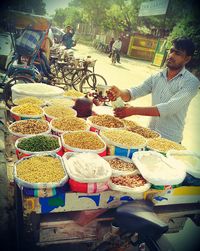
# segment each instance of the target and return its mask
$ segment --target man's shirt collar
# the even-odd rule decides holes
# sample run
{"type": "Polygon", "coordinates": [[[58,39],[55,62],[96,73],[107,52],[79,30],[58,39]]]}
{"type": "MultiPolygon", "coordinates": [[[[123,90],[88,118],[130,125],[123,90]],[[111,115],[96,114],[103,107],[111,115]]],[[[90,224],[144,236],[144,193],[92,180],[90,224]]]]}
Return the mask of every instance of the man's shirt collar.
{"type": "MultiPolygon", "coordinates": [[[[181,76],[184,75],[185,71],[186,73],[186,69],[184,66],[183,68],[175,77],[181,76]]],[[[167,79],[167,68],[164,69],[164,70],[160,72],[161,76],[165,76],[163,77],[167,79]]]]}

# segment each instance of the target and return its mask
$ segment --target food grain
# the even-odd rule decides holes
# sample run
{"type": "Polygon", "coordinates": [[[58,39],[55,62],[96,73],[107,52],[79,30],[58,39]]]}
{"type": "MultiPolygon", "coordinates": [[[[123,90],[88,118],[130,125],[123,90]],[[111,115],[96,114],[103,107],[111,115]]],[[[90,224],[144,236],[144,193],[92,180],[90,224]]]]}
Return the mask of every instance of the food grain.
{"type": "Polygon", "coordinates": [[[66,107],[59,105],[60,106],[56,105],[52,105],[48,107],[43,108],[45,109],[44,110],[48,117],[49,116],[54,118],[71,117],[75,117],[76,115],[76,111],[69,107],[66,107]]]}
{"type": "Polygon", "coordinates": [[[52,122],[52,126],[56,129],[63,131],[72,131],[85,130],[87,129],[87,125],[86,121],[80,118],[74,117],[64,117],[66,118],[61,118],[53,119],[52,122]]]}
{"type": "Polygon", "coordinates": [[[107,115],[97,115],[89,117],[89,119],[92,123],[97,125],[100,126],[111,128],[122,128],[124,127],[124,123],[119,119],[114,117],[115,116],[107,115]]]}
{"type": "Polygon", "coordinates": [[[140,135],[137,134],[123,129],[116,130],[110,129],[109,130],[105,130],[101,132],[101,135],[106,138],[108,139],[108,140],[121,145],[127,148],[137,148],[143,146],[145,146],[146,142],[145,138],[140,135]]]}
{"type": "Polygon", "coordinates": [[[39,135],[28,138],[24,138],[18,143],[17,147],[23,150],[28,151],[34,152],[47,151],[51,151],[56,149],[60,146],[57,138],[56,138],[52,136],[39,135]]]}
{"type": "Polygon", "coordinates": [[[69,90],[65,92],[64,95],[64,96],[68,96],[73,98],[84,97],[84,93],[82,93],[78,91],[74,90],[69,90]]]}
{"type": "Polygon", "coordinates": [[[138,123],[135,122],[131,120],[122,119],[123,122],[126,128],[127,127],[134,128],[134,127],[139,126],[138,123]]]}
{"type": "Polygon", "coordinates": [[[11,111],[12,112],[13,112],[20,115],[41,115],[43,114],[43,110],[37,105],[29,103],[25,103],[25,104],[13,107],[11,111]]]}
{"type": "Polygon", "coordinates": [[[71,147],[75,148],[84,149],[94,150],[101,149],[105,146],[104,144],[99,138],[96,133],[95,133],[84,131],[80,132],[74,132],[64,133],[63,137],[64,141],[65,144],[70,146],[71,147]]]}
{"type": "Polygon", "coordinates": [[[30,134],[37,134],[47,132],[49,128],[49,125],[47,121],[43,120],[35,120],[32,119],[28,120],[23,120],[16,122],[15,122],[9,126],[10,131],[14,133],[27,135],[30,134]]]}
{"type": "Polygon", "coordinates": [[[137,133],[141,135],[146,138],[156,138],[160,137],[160,134],[148,128],[143,127],[139,126],[134,126],[136,127],[131,128],[133,127],[127,127],[127,130],[137,133]]]}
{"type": "Polygon", "coordinates": [[[34,97],[28,96],[30,97],[26,97],[15,99],[14,102],[15,105],[20,105],[27,104],[27,103],[36,105],[41,106],[44,102],[43,100],[36,97],[34,97]]]}
{"type": "Polygon", "coordinates": [[[173,149],[174,150],[185,150],[186,148],[180,144],[177,143],[173,141],[163,138],[157,138],[153,139],[149,139],[147,142],[147,147],[153,150],[160,152],[166,153],[168,151],[173,149]]]}
{"type": "Polygon", "coordinates": [[[33,157],[20,161],[16,166],[17,173],[17,177],[27,182],[32,183],[42,183],[59,182],[63,177],[64,179],[65,173],[62,164],[60,160],[54,157],[48,156],[33,156],[33,157]]]}
{"type": "Polygon", "coordinates": [[[140,175],[129,175],[125,176],[111,177],[112,184],[113,182],[116,185],[124,186],[134,188],[134,187],[138,187],[142,186],[147,183],[145,179],[140,175]]]}
{"type": "Polygon", "coordinates": [[[106,161],[110,164],[111,168],[116,170],[123,171],[134,171],[132,170],[137,169],[135,165],[133,164],[135,163],[128,162],[118,158],[113,158],[115,159],[109,159],[106,161]]]}

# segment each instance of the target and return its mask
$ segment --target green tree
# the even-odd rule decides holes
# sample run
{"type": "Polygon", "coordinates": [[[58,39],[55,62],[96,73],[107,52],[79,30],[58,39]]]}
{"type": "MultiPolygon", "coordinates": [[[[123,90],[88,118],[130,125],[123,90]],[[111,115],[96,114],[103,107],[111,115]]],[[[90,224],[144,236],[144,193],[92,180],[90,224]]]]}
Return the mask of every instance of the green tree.
{"type": "Polygon", "coordinates": [[[141,1],[142,0],[134,0],[130,1],[124,0],[114,0],[109,10],[106,11],[107,16],[106,20],[104,22],[104,27],[107,29],[111,29],[117,31],[127,31],[131,33],[137,29],[137,24],[139,8],[141,1]]]}
{"type": "Polygon", "coordinates": [[[170,34],[168,38],[168,47],[172,46],[171,45],[172,40],[178,37],[183,37],[181,36],[189,37],[192,39],[195,44],[196,50],[193,58],[189,63],[187,66],[189,70],[195,70],[197,76],[200,78],[200,23],[198,17],[198,13],[197,15],[196,10],[195,10],[189,14],[187,17],[181,18],[177,23],[170,34]]]}
{"type": "Polygon", "coordinates": [[[56,9],[55,14],[53,18],[53,22],[59,27],[62,28],[64,24],[65,20],[67,17],[67,10],[65,9],[58,8],[60,9],[56,9]]]}
{"type": "Polygon", "coordinates": [[[72,25],[73,27],[77,27],[77,24],[82,22],[83,18],[83,15],[79,8],[72,7],[67,7],[69,8],[61,9],[57,9],[53,18],[53,22],[59,27],[63,28],[67,25],[72,25]]]}

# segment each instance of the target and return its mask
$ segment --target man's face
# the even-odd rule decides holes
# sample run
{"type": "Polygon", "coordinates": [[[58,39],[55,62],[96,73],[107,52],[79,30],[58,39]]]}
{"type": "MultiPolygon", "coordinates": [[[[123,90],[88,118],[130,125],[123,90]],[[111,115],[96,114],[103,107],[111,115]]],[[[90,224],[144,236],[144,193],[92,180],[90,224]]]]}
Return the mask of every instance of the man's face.
{"type": "Polygon", "coordinates": [[[167,63],[166,65],[169,69],[176,70],[183,68],[185,65],[185,64],[189,62],[191,58],[191,56],[187,56],[185,51],[183,51],[179,50],[174,47],[173,46],[170,50],[170,51],[167,58],[167,63]]]}

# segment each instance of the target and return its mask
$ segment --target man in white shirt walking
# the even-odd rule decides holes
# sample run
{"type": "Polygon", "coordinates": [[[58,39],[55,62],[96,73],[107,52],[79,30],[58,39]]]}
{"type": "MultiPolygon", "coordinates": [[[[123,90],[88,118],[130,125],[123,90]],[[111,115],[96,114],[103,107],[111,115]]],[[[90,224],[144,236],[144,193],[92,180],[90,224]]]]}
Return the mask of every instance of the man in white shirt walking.
{"type": "Polygon", "coordinates": [[[120,63],[120,52],[122,45],[122,40],[120,37],[113,43],[112,48],[113,52],[115,50],[117,55],[116,58],[118,63],[120,63]]]}

